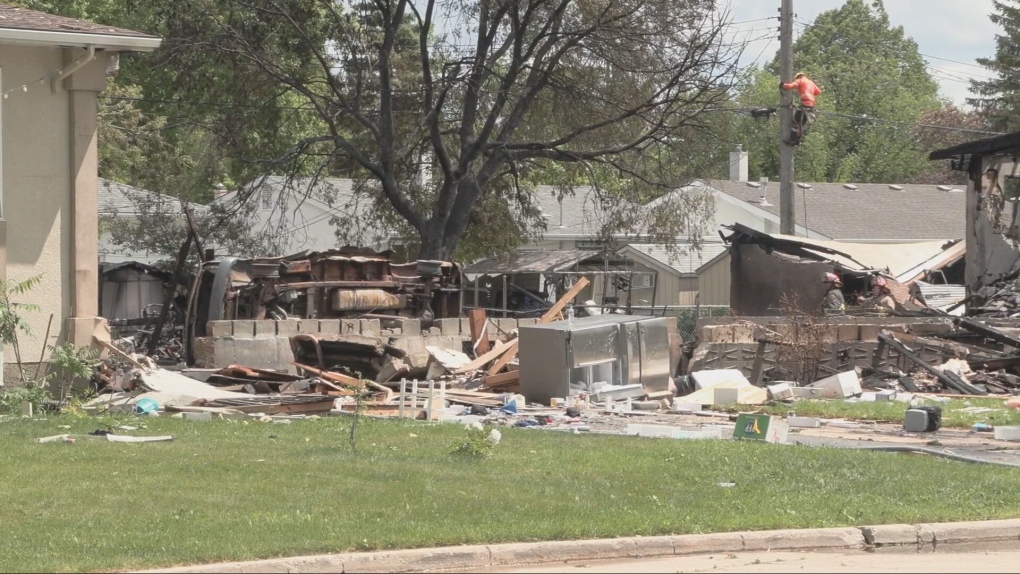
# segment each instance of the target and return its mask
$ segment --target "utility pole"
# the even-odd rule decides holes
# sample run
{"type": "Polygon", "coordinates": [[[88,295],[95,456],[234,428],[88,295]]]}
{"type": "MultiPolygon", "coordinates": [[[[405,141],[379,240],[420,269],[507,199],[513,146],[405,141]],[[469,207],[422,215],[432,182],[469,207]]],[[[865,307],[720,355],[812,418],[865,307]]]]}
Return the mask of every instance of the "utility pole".
{"type": "MultiPolygon", "coordinates": [[[[780,233],[791,236],[795,235],[794,157],[795,147],[788,143],[792,126],[793,106],[796,96],[791,94],[788,99],[785,93],[781,97],[780,116],[780,166],[779,170],[780,186],[780,233]]],[[[792,50],[793,28],[793,13],[792,0],[781,0],[780,17],[780,73],[781,81],[788,82],[793,80],[793,57],[792,50]]]]}

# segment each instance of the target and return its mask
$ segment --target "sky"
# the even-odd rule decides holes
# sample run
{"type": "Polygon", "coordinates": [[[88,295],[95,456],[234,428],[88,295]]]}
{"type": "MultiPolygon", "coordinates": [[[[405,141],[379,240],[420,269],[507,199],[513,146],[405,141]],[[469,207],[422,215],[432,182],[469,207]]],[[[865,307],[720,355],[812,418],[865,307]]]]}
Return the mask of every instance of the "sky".
{"type": "MultiPolygon", "coordinates": [[[[981,57],[994,57],[995,35],[1001,31],[987,17],[993,11],[992,0],[884,0],[884,5],[893,26],[902,26],[906,35],[914,39],[929,67],[929,71],[939,84],[942,96],[961,106],[968,96],[969,78],[986,79],[991,75],[986,69],[976,65],[975,59],[981,57]]],[[[732,38],[736,40],[752,39],[743,53],[741,64],[748,65],[755,62],[761,64],[771,61],[779,47],[778,34],[778,11],[781,0],[720,0],[720,5],[730,10],[732,24],[732,38]]],[[[822,12],[839,8],[846,0],[792,0],[796,21],[809,24],[822,12]]],[[[795,24],[795,36],[805,28],[803,24],[795,24]]]]}

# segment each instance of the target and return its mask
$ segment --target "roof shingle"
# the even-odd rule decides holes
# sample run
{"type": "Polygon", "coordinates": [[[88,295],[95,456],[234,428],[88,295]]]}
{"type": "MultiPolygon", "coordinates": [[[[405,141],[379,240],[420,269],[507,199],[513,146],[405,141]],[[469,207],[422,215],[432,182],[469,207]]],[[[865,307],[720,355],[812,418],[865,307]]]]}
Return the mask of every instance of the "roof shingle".
{"type": "Polygon", "coordinates": [[[682,275],[694,275],[700,267],[720,254],[727,250],[727,246],[721,242],[702,243],[700,252],[688,246],[687,253],[672,260],[665,245],[643,244],[629,244],[617,251],[621,254],[626,254],[627,250],[632,250],[652,259],[682,275]]]}
{"type": "MultiPolygon", "coordinates": [[[[912,240],[963,239],[966,231],[966,195],[962,186],[952,186],[953,191],[945,191],[934,185],[906,184],[896,185],[897,190],[888,184],[807,183],[795,187],[796,223],[834,240],[912,240]]],[[[779,216],[779,183],[774,181],[767,185],[766,191],[769,207],[758,204],[760,189],[749,186],[746,182],[735,182],[724,180],[707,180],[707,185],[729,196],[779,216]]]]}
{"type": "Polygon", "coordinates": [[[62,32],[80,34],[88,34],[107,35],[144,38],[156,38],[155,36],[127,29],[95,23],[4,4],[0,4],[0,28],[52,32],[62,32]]]}

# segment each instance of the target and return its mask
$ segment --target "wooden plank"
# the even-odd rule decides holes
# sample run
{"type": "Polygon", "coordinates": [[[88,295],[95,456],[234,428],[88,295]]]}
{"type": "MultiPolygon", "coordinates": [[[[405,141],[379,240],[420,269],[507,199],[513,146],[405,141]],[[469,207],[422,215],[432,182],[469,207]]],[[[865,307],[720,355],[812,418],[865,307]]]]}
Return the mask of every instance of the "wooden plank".
{"type": "Polygon", "coordinates": [[[491,367],[487,370],[487,375],[492,376],[498,374],[511,361],[517,356],[518,350],[518,340],[515,339],[507,349],[505,353],[495,361],[491,367]]]}
{"type": "Polygon", "coordinates": [[[472,348],[476,358],[492,349],[488,338],[486,310],[482,309],[471,309],[468,313],[470,325],[470,333],[472,344],[472,348]]]}
{"type": "Polygon", "coordinates": [[[589,282],[587,278],[581,277],[574,285],[571,289],[566,292],[538,321],[538,323],[545,323],[549,322],[555,317],[560,314],[563,310],[584,288],[588,286],[589,282]]]}
{"type": "Polygon", "coordinates": [[[484,377],[482,381],[482,388],[493,388],[516,384],[519,382],[520,375],[520,371],[510,371],[506,373],[491,375],[484,377]]]}
{"type": "Polygon", "coordinates": [[[959,327],[968,331],[982,336],[1010,347],[1020,348],[1020,338],[1015,337],[995,328],[970,319],[961,318],[958,322],[959,327]]]}
{"type": "Polygon", "coordinates": [[[920,345],[941,349],[954,354],[959,358],[968,358],[972,356],[999,357],[1004,356],[1001,352],[976,346],[963,344],[961,343],[923,337],[905,333],[897,333],[897,338],[909,344],[920,345]]]}
{"type": "Polygon", "coordinates": [[[930,365],[893,336],[888,331],[884,331],[878,336],[880,341],[885,341],[890,348],[894,349],[904,357],[935,377],[947,387],[962,393],[973,395],[985,395],[989,393],[983,392],[953,373],[948,371],[942,371],[930,365]]]}
{"type": "Polygon", "coordinates": [[[359,379],[338,373],[330,372],[319,369],[292,361],[290,364],[295,366],[323,379],[339,384],[360,387],[364,387],[366,382],[359,379]]]}
{"type": "Polygon", "coordinates": [[[752,385],[757,386],[760,384],[764,368],[764,363],[767,346],[767,342],[763,341],[759,341],[757,346],[754,360],[752,366],[750,381],[752,385]]]}
{"type": "Polygon", "coordinates": [[[453,371],[452,374],[462,374],[478,370],[504,353],[511,346],[510,343],[501,342],[497,342],[493,349],[485,353],[472,361],[453,371]]]}
{"type": "Polygon", "coordinates": [[[122,351],[110,342],[105,340],[100,339],[94,336],[93,341],[106,348],[123,360],[126,361],[145,372],[149,372],[151,370],[141,363],[122,351]]]}

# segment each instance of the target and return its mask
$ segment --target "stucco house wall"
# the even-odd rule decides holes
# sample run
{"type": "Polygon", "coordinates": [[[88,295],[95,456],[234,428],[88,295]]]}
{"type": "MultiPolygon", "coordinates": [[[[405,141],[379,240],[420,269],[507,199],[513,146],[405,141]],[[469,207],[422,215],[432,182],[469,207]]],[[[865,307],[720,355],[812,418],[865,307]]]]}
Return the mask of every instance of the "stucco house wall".
{"type": "MultiPolygon", "coordinates": [[[[0,5],[0,162],[0,277],[13,284],[38,275],[40,283],[16,301],[37,305],[38,310],[21,312],[32,333],[19,339],[22,362],[36,363],[47,344],[70,342],[80,346],[90,344],[98,316],[97,96],[104,88],[112,61],[121,51],[151,51],[159,45],[159,38],[131,31],[51,15],[7,5],[0,5]],[[52,316],[49,338],[44,338],[52,316]]],[[[4,381],[10,381],[17,371],[12,350],[4,347],[2,357],[4,381]]]]}

